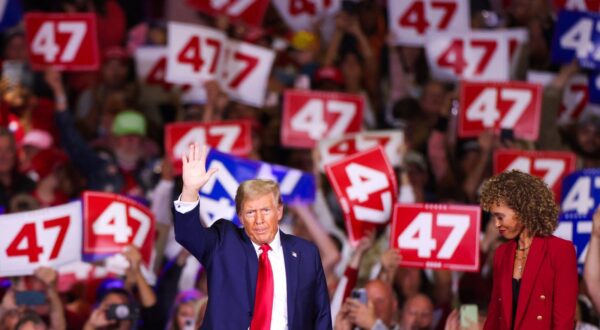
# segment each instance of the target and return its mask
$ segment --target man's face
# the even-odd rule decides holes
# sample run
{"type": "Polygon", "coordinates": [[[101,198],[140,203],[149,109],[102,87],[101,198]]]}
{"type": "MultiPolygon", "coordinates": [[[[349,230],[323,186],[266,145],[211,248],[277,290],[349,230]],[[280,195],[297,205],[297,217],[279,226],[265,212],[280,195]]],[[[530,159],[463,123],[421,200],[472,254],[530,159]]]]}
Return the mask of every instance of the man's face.
{"type": "Polygon", "coordinates": [[[393,319],[394,313],[397,307],[397,303],[393,296],[391,292],[391,288],[377,282],[373,282],[366,285],[366,289],[368,298],[373,304],[375,309],[375,313],[376,317],[382,320],[386,325],[390,325],[393,319]]]}
{"type": "Polygon", "coordinates": [[[144,138],[140,136],[136,135],[124,135],[116,137],[114,148],[115,153],[117,160],[120,165],[133,163],[133,164],[137,163],[143,154],[143,144],[144,138]]]}
{"type": "Polygon", "coordinates": [[[240,211],[238,215],[248,236],[254,243],[259,245],[263,244],[267,244],[272,242],[278,230],[278,224],[282,217],[283,213],[283,206],[276,203],[273,193],[269,193],[255,198],[244,200],[240,211]]]}
{"type": "Polygon", "coordinates": [[[420,296],[411,299],[407,301],[406,305],[403,310],[403,315],[402,319],[403,329],[416,330],[426,329],[430,329],[433,319],[433,307],[430,300],[425,297],[420,296]]]}

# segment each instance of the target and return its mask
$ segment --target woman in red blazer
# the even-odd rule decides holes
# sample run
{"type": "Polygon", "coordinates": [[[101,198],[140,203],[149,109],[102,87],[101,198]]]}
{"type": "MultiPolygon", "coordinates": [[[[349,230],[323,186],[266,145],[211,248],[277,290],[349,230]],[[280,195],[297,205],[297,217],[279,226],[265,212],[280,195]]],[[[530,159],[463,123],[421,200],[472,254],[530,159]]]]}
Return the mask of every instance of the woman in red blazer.
{"type": "Polygon", "coordinates": [[[493,263],[493,289],[486,322],[484,326],[484,330],[497,329],[573,329],[578,287],[576,254],[572,243],[551,235],[557,227],[558,209],[554,201],[553,195],[543,181],[525,173],[514,170],[494,176],[484,184],[481,195],[481,204],[483,209],[490,212],[500,235],[508,241],[497,248],[493,263]]]}

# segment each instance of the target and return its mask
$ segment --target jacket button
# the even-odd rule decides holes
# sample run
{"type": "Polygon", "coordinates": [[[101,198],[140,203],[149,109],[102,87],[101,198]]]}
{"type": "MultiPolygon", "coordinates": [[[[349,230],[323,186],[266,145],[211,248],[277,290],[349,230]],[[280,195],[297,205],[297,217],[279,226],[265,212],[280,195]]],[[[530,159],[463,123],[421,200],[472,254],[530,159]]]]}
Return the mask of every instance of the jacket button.
{"type": "Polygon", "coordinates": [[[498,298],[498,301],[502,301],[502,298],[498,298]]]}
{"type": "Polygon", "coordinates": [[[542,320],[543,319],[541,315],[538,315],[536,319],[538,320],[542,320]]]}
{"type": "Polygon", "coordinates": [[[540,299],[543,300],[547,299],[546,298],[545,295],[540,295],[540,299]]]}

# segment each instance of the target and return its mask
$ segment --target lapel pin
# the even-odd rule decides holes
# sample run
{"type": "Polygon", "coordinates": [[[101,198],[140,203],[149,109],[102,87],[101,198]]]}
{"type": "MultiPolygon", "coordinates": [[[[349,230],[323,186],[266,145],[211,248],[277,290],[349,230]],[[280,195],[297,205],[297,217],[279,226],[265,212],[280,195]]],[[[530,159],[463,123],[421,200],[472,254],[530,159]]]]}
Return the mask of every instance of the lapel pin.
{"type": "Polygon", "coordinates": [[[297,257],[297,253],[294,251],[292,251],[292,255],[293,257],[297,257]]]}

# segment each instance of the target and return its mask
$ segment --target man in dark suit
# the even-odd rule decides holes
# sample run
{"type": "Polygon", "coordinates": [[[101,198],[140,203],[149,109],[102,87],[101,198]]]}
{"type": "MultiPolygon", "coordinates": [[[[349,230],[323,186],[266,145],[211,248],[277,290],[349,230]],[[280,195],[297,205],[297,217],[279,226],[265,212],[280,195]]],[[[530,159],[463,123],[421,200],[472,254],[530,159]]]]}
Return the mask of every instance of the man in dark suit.
{"type": "Polygon", "coordinates": [[[231,221],[220,219],[209,228],[204,228],[200,223],[198,191],[218,169],[213,168],[206,171],[206,149],[194,144],[190,146],[188,154],[183,156],[183,189],[178,201],[174,202],[175,239],[198,259],[208,271],[209,301],[202,329],[319,329],[331,329],[332,325],[327,287],[318,250],[314,244],[279,231],[279,223],[283,214],[283,207],[278,186],[275,182],[268,180],[250,180],[242,183],[236,192],[236,210],[244,229],[237,228],[231,221]]]}

